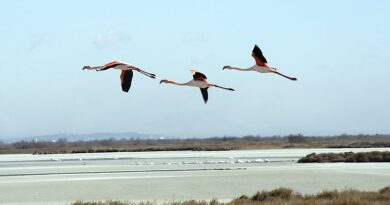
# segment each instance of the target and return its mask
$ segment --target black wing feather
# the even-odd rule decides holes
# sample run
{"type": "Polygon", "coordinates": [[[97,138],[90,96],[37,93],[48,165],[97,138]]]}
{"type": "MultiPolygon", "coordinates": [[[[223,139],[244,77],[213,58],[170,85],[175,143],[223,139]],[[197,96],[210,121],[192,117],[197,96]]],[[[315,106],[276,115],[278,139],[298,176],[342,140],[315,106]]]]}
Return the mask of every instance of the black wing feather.
{"type": "Polygon", "coordinates": [[[194,80],[198,80],[200,78],[207,79],[207,78],[204,74],[199,72],[195,72],[193,75],[194,80]]]}
{"type": "Polygon", "coordinates": [[[260,48],[256,45],[255,46],[253,50],[254,55],[261,61],[264,63],[267,63],[267,61],[262,52],[260,48]]]}
{"type": "Polygon", "coordinates": [[[128,92],[131,86],[133,75],[133,71],[131,70],[128,70],[124,71],[124,74],[121,85],[122,85],[122,89],[124,92],[128,92]]]}
{"type": "Polygon", "coordinates": [[[208,93],[207,89],[209,88],[200,88],[203,98],[205,103],[207,103],[208,99],[208,93]]]}
{"type": "Polygon", "coordinates": [[[100,69],[100,71],[109,69],[115,67],[119,65],[125,65],[122,63],[116,63],[118,64],[113,64],[109,66],[104,66],[104,68],[100,69]]]}

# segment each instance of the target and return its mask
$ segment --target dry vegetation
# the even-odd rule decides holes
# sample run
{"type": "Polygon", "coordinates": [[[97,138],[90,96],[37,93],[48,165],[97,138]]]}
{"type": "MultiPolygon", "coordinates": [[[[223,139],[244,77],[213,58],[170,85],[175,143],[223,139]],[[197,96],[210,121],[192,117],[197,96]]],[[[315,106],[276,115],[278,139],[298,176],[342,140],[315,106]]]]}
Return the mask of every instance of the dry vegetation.
{"type": "Polygon", "coordinates": [[[37,154],[75,153],[115,152],[128,152],[151,151],[177,151],[182,150],[205,151],[233,150],[256,149],[287,148],[343,148],[372,147],[390,147],[390,135],[345,135],[324,137],[320,137],[297,135],[290,135],[283,137],[278,136],[270,137],[264,137],[256,136],[209,138],[205,139],[194,138],[190,139],[166,139],[162,140],[158,139],[151,140],[135,139],[117,139],[106,137],[109,139],[103,140],[79,141],[68,141],[65,139],[59,139],[55,141],[39,141],[35,140],[29,141],[21,141],[9,144],[4,143],[0,143],[0,154],[32,153],[37,154]]]}
{"type": "MultiPolygon", "coordinates": [[[[280,188],[270,191],[264,191],[258,192],[251,197],[243,195],[227,203],[220,202],[216,200],[206,201],[193,200],[162,203],[164,205],[315,205],[386,205],[390,204],[390,185],[376,192],[370,192],[354,190],[334,191],[323,191],[314,195],[303,195],[290,189],[280,188]]],[[[84,202],[79,201],[72,204],[75,205],[155,205],[158,203],[152,202],[133,203],[116,201],[94,202],[84,202]]]]}
{"type": "Polygon", "coordinates": [[[309,154],[305,157],[302,158],[297,162],[302,163],[311,163],[316,162],[320,163],[327,162],[390,162],[390,152],[386,151],[382,152],[376,151],[372,151],[374,152],[363,152],[355,153],[351,152],[339,153],[325,153],[319,154],[313,153],[309,154]]]}

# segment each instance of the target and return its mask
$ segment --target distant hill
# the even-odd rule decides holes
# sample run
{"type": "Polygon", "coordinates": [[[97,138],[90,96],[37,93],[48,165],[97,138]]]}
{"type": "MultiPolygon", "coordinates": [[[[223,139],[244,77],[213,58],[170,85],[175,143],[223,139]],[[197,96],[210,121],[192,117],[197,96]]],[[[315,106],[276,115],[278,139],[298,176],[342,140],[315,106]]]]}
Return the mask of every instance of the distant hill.
{"type": "Polygon", "coordinates": [[[25,140],[29,141],[33,140],[44,141],[50,141],[57,140],[61,138],[65,138],[69,141],[73,141],[84,140],[82,141],[99,140],[112,138],[119,139],[164,139],[169,138],[169,137],[162,135],[147,134],[141,133],[132,132],[114,133],[107,132],[107,133],[101,132],[103,133],[99,133],[77,134],[58,134],[48,135],[30,136],[26,136],[10,138],[1,139],[2,142],[7,143],[12,143],[18,141],[25,140]]]}

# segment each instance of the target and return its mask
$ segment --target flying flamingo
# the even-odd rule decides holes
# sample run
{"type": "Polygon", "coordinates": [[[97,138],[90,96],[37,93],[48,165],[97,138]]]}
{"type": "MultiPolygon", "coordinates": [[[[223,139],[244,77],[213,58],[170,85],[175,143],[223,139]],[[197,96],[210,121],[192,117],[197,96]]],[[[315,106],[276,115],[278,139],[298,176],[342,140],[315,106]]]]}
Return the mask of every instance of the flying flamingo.
{"type": "Polygon", "coordinates": [[[288,79],[296,81],[298,79],[296,78],[287,76],[277,71],[277,69],[273,67],[270,67],[267,63],[267,61],[262,52],[260,48],[256,45],[255,46],[252,52],[252,56],[254,57],[256,64],[253,66],[249,68],[240,68],[229,66],[228,65],[223,67],[223,69],[228,69],[244,71],[256,71],[262,73],[274,73],[284,77],[288,79]]]}
{"type": "Polygon", "coordinates": [[[121,81],[122,91],[127,92],[128,92],[131,86],[132,79],[133,75],[133,70],[141,73],[149,77],[154,79],[155,78],[155,74],[149,73],[140,69],[139,68],[122,62],[117,61],[113,61],[111,62],[106,64],[102,66],[93,66],[95,67],[88,66],[84,66],[83,69],[100,71],[106,70],[112,68],[121,70],[121,74],[120,77],[121,81]]]}
{"type": "Polygon", "coordinates": [[[178,83],[170,80],[166,80],[166,79],[160,81],[160,83],[168,83],[177,85],[182,86],[186,86],[199,87],[201,91],[201,93],[203,97],[204,102],[207,103],[208,97],[208,93],[207,89],[210,87],[215,87],[227,90],[234,91],[236,91],[235,90],[231,88],[227,88],[210,83],[207,81],[207,77],[203,74],[195,70],[190,70],[193,76],[193,80],[190,81],[186,83],[178,83]]]}

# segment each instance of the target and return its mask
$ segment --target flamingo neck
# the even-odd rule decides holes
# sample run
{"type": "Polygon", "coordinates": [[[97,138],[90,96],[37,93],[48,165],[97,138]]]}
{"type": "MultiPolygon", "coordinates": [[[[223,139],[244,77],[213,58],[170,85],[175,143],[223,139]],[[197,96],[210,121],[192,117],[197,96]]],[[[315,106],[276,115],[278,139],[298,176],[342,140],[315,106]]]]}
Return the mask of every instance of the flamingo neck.
{"type": "Polygon", "coordinates": [[[103,68],[105,67],[103,66],[91,66],[93,67],[89,66],[85,66],[84,69],[91,70],[99,70],[103,68]]]}
{"type": "Polygon", "coordinates": [[[240,68],[231,66],[230,69],[238,70],[243,71],[249,71],[253,70],[253,67],[245,68],[240,68]]]}
{"type": "Polygon", "coordinates": [[[178,83],[173,81],[169,81],[169,83],[181,86],[185,86],[189,84],[187,83],[178,83]]]}

